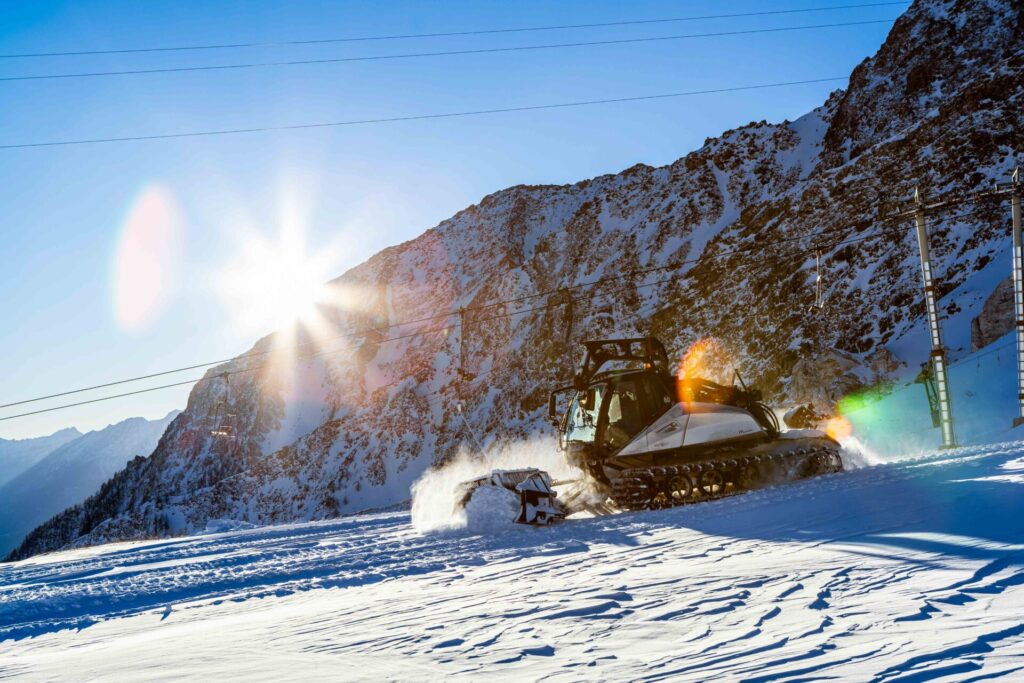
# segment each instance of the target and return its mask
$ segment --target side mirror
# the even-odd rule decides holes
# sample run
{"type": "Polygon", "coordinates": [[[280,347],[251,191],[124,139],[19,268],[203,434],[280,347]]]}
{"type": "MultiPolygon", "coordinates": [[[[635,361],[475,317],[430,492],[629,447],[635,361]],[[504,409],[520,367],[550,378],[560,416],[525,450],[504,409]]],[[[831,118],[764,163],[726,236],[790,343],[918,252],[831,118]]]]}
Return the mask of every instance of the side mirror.
{"type": "Polygon", "coordinates": [[[556,394],[552,392],[549,396],[548,409],[548,421],[557,428],[559,425],[560,421],[557,415],[556,398],[556,394]]]}
{"type": "Polygon", "coordinates": [[[582,373],[577,373],[573,379],[573,388],[577,391],[585,391],[588,387],[588,382],[584,377],[582,373]]]}

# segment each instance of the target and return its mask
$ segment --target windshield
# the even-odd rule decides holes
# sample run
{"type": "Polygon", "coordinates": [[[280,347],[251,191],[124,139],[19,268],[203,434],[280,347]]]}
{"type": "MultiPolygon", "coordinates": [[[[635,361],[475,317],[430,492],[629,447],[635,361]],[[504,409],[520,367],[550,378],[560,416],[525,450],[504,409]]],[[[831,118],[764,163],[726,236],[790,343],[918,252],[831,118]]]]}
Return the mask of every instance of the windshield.
{"type": "Polygon", "coordinates": [[[593,443],[596,439],[598,415],[604,391],[604,385],[598,384],[576,394],[571,404],[566,424],[565,441],[593,443]]]}

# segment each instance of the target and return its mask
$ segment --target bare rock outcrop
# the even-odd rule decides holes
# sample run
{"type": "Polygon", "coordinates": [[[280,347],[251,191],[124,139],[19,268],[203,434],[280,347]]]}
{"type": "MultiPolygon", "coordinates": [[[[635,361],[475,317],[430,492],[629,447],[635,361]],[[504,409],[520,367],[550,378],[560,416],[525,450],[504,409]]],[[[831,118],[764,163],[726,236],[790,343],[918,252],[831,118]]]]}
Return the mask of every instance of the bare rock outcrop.
{"type": "Polygon", "coordinates": [[[981,313],[971,321],[971,342],[972,350],[976,351],[987,346],[1012,330],[1014,323],[1013,296],[1013,287],[1012,276],[999,282],[984,304],[981,313]]]}

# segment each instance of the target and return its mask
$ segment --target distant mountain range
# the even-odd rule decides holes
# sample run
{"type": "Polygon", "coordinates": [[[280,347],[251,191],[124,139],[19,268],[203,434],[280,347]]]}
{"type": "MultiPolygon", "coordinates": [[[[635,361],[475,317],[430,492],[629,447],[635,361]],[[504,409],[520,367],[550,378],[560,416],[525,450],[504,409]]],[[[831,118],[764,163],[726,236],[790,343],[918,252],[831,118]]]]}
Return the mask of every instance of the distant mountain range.
{"type": "Polygon", "coordinates": [[[77,429],[66,429],[48,437],[11,442],[0,442],[0,460],[5,456],[4,447],[10,444],[34,443],[32,464],[0,486],[0,556],[18,545],[28,532],[62,510],[83,501],[134,457],[151,453],[168,424],[181,411],[174,411],[161,419],[152,421],[141,418],[132,418],[83,435],[77,429]]]}
{"type": "Polygon", "coordinates": [[[0,439],[0,486],[4,485],[38,462],[55,449],[60,446],[82,436],[81,432],[74,428],[66,428],[47,436],[16,440],[0,439]]]}
{"type": "MultiPolygon", "coordinates": [[[[795,121],[753,123],[727,131],[664,168],[643,165],[565,186],[516,186],[491,194],[413,240],[384,250],[334,281],[346,304],[323,307],[322,336],[360,347],[356,353],[333,353],[309,334],[287,330],[255,343],[259,358],[285,358],[293,341],[322,352],[310,359],[232,376],[230,383],[202,381],[149,457],[135,460],[80,505],[69,508],[31,533],[12,559],[64,547],[200,531],[214,518],[262,524],[318,519],[408,499],[410,484],[424,471],[473,443],[466,421],[484,442],[525,440],[543,431],[546,392],[571,378],[573,353],[583,338],[654,334],[677,356],[697,339],[711,335],[723,343],[749,380],[773,402],[828,401],[895,371],[914,371],[928,356],[917,247],[911,223],[880,223],[878,218],[920,187],[926,197],[986,189],[1024,160],[1024,4],[1017,0],[916,0],[896,22],[879,51],[854,68],[847,87],[795,121]],[[210,434],[227,402],[238,438],[224,439],[210,434]],[[820,252],[825,308],[813,314],[816,249],[820,252]],[[443,312],[469,308],[464,327],[443,312]],[[599,287],[565,288],[607,277],[617,278],[599,287]],[[460,369],[478,378],[464,382],[460,369]]],[[[970,346],[970,323],[998,280],[1009,273],[1008,203],[980,202],[969,213],[935,212],[929,219],[941,305],[952,347],[970,346]]],[[[209,371],[207,378],[252,367],[253,359],[245,355],[209,371]]]]}

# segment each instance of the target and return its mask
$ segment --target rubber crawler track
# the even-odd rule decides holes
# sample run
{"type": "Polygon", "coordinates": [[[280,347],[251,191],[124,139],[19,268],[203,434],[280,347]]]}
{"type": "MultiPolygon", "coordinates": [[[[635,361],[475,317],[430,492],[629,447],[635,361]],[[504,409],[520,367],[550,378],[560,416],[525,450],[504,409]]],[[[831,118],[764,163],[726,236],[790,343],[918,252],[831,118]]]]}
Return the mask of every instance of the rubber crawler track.
{"type": "Polygon", "coordinates": [[[628,510],[656,509],[705,501],[732,495],[769,485],[802,479],[843,470],[838,447],[821,445],[817,446],[787,447],[755,454],[738,454],[734,457],[680,465],[626,469],[612,484],[611,499],[618,507],[628,510]]]}

